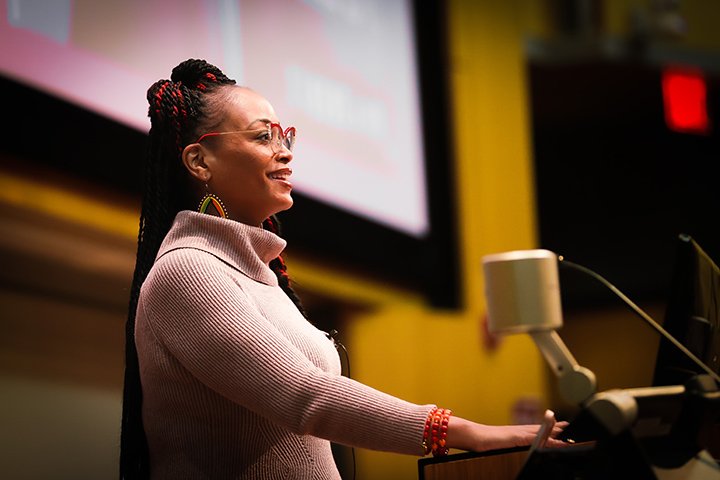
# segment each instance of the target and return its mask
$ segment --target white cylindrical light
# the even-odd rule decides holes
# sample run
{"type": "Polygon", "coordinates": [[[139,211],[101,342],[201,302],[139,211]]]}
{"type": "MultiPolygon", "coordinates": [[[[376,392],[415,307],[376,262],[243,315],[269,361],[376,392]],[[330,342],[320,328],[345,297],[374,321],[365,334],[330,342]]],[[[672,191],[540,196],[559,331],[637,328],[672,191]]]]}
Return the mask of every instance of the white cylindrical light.
{"type": "Polygon", "coordinates": [[[483,267],[485,278],[485,290],[488,312],[489,330],[495,333],[516,333],[559,329],[562,325],[562,311],[560,295],[557,255],[551,251],[541,249],[514,251],[483,256],[483,267]]]}

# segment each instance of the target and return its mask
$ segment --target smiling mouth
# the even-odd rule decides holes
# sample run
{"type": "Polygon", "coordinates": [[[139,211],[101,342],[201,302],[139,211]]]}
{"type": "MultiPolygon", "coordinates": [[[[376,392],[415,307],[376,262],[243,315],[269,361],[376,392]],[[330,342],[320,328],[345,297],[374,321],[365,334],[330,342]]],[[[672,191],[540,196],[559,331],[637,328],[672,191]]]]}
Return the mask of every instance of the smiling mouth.
{"type": "Polygon", "coordinates": [[[287,182],[292,174],[292,170],[290,169],[283,169],[278,171],[268,174],[268,177],[273,180],[278,180],[287,182]]]}

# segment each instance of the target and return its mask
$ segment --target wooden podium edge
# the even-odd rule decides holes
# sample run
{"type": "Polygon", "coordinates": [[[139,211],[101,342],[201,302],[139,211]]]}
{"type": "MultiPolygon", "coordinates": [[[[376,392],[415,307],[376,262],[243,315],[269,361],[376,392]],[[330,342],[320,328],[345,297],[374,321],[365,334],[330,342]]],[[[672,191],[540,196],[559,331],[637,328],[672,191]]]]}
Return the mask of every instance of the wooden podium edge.
{"type": "Polygon", "coordinates": [[[486,457],[506,454],[526,451],[529,452],[529,446],[524,446],[522,447],[518,447],[503,449],[491,450],[483,452],[465,452],[450,454],[445,456],[433,457],[426,457],[418,459],[418,480],[425,480],[424,468],[429,465],[439,464],[441,463],[468,460],[476,458],[486,457]]]}

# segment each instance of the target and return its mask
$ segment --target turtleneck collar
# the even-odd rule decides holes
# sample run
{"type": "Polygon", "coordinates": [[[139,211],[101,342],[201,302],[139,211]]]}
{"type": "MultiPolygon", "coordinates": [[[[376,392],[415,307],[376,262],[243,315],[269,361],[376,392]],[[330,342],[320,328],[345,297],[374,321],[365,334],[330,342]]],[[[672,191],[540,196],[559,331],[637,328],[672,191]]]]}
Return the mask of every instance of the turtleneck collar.
{"type": "Polygon", "coordinates": [[[274,286],[278,284],[276,275],[269,267],[269,262],[278,256],[286,246],[285,240],[262,228],[250,226],[239,222],[196,212],[185,210],[178,213],[170,230],[161,245],[156,259],[172,250],[183,248],[192,248],[208,252],[256,281],[274,286]]]}

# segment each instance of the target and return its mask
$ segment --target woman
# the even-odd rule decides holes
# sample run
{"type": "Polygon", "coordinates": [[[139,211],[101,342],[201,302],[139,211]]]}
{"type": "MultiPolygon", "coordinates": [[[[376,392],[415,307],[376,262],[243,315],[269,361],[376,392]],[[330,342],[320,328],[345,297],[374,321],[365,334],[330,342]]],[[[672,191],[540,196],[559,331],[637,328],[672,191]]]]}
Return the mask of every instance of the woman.
{"type": "Polygon", "coordinates": [[[189,60],[175,67],[170,80],[159,81],[149,89],[150,143],[140,227],[138,253],[127,325],[126,367],[121,454],[121,478],[339,478],[329,442],[414,455],[443,454],[451,447],[475,451],[530,444],[538,426],[485,426],[452,416],[450,410],[405,402],[340,375],[340,363],[332,340],[306,320],[299,300],[292,290],[281,255],[286,243],[277,234],[273,214],[290,208],[294,128],[283,129],[270,103],[259,94],[237,85],[218,69],[201,60],[189,60]]]}

